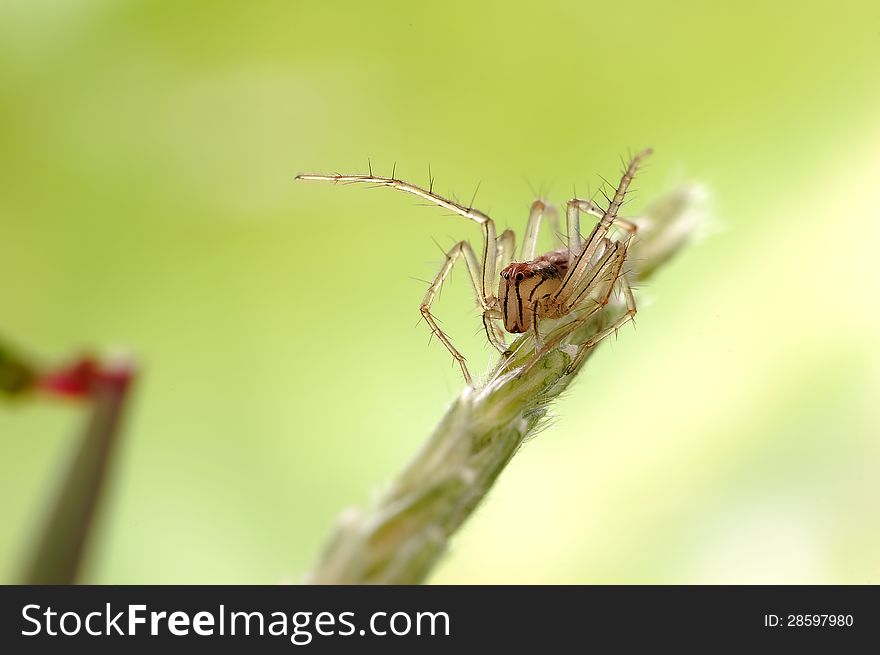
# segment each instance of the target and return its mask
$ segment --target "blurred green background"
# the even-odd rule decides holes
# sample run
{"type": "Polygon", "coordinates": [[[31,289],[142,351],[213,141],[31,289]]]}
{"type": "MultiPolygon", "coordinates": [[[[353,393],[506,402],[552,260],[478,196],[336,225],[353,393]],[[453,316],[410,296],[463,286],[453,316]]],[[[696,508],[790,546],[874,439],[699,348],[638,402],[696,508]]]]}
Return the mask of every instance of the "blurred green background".
{"type": "MultiPolygon", "coordinates": [[[[435,245],[480,236],[477,227],[388,191],[292,182],[296,172],[365,172],[369,156],[374,169],[425,184],[430,163],[438,191],[468,199],[481,181],[476,205],[521,234],[534,186],[556,203],[616,176],[626,151],[649,145],[657,152],[637,182],[631,212],[680,183],[697,180],[712,192],[711,234],[661,272],[641,297],[638,325],[604,346],[556,410],[552,427],[524,447],[431,579],[436,582],[707,583],[711,582],[880,583],[880,309],[880,199],[880,6],[875,2],[712,3],[696,2],[397,3],[4,1],[0,6],[0,336],[51,360],[94,346],[132,352],[144,370],[83,579],[103,583],[222,583],[297,581],[310,566],[343,507],[368,503],[423,442],[462,382],[446,351],[416,321],[424,286],[443,258],[435,245]]],[[[15,581],[63,468],[84,409],[66,404],[3,403],[0,414],[0,580],[15,581]]],[[[437,312],[478,372],[491,361],[462,269],[445,289],[437,312]]]]}

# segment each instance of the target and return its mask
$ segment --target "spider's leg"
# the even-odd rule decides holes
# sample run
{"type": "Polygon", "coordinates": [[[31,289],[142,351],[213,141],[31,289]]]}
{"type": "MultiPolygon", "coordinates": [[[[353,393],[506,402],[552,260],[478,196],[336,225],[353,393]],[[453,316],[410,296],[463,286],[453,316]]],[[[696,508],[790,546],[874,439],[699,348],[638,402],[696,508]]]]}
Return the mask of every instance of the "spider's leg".
{"type": "Polygon", "coordinates": [[[603,211],[593,201],[578,198],[574,198],[568,201],[566,209],[567,225],[567,244],[571,258],[575,257],[574,253],[579,253],[582,247],[579,216],[581,211],[600,219],[604,216],[603,211]]]}
{"type": "Polygon", "coordinates": [[[539,310],[540,301],[535,301],[532,306],[532,329],[535,346],[535,351],[538,352],[542,350],[544,346],[542,338],[538,327],[539,317],[538,308],[539,310]]]}
{"type": "MultiPolygon", "coordinates": [[[[625,242],[605,240],[600,244],[602,249],[596,253],[597,259],[594,267],[586,271],[581,280],[576,284],[571,284],[571,292],[563,299],[557,302],[560,309],[560,313],[565,314],[572,311],[596,290],[601,289],[604,281],[609,280],[612,285],[624,261],[629,243],[629,237],[625,242]]],[[[610,288],[599,298],[609,298],[611,293],[610,288]]]]}
{"type": "Polygon", "coordinates": [[[638,227],[636,223],[630,220],[619,217],[616,217],[613,224],[620,227],[630,235],[635,235],[638,229],[638,227]]]}
{"type": "Polygon", "coordinates": [[[498,237],[496,243],[496,272],[496,277],[501,269],[511,262],[513,258],[515,249],[515,235],[514,231],[510,229],[505,229],[498,237]]]}
{"type": "Polygon", "coordinates": [[[623,174],[617,188],[614,196],[599,222],[595,225],[582,249],[573,252],[568,271],[565,278],[554,296],[558,301],[572,293],[571,287],[578,284],[582,278],[586,269],[590,266],[592,258],[613,224],[617,221],[617,213],[624,200],[627,191],[643,159],[650,154],[651,150],[646,150],[633,157],[623,174]]]}
{"type": "MultiPolygon", "coordinates": [[[[507,349],[503,331],[495,321],[501,318],[496,306],[484,306],[482,319],[487,338],[491,344],[503,354],[507,349]]],[[[507,228],[498,237],[496,241],[496,279],[500,269],[512,261],[515,249],[515,234],[513,230],[507,228]]],[[[480,295],[479,287],[476,294],[480,295]]]]}
{"type": "Polygon", "coordinates": [[[487,338],[491,345],[497,349],[502,354],[507,353],[507,345],[504,339],[504,334],[493,320],[499,318],[495,310],[484,310],[482,317],[484,328],[487,338]]]}
{"type": "MultiPolygon", "coordinates": [[[[420,312],[432,331],[448,350],[460,366],[465,379],[468,385],[473,386],[472,379],[465,363],[465,359],[453,345],[448,336],[441,330],[431,312],[431,306],[444,281],[448,276],[459,256],[463,256],[470,274],[470,279],[477,296],[480,297],[478,272],[479,268],[475,254],[468,241],[461,241],[454,245],[447,254],[443,264],[426,292],[420,307],[420,312]]],[[[484,318],[488,311],[484,309],[484,318]]]]}
{"type": "Polygon", "coordinates": [[[621,287],[626,305],[626,312],[608,327],[592,337],[587,341],[579,346],[574,358],[566,370],[567,374],[573,373],[580,365],[588,353],[593,348],[601,341],[612,333],[615,332],[626,323],[634,318],[637,312],[637,309],[631,286],[627,280],[625,274],[621,273],[617,279],[616,283],[621,287]]]}
{"type": "MultiPolygon", "coordinates": [[[[567,235],[569,252],[573,258],[575,253],[579,253],[583,245],[580,233],[579,216],[581,212],[599,219],[603,218],[604,212],[598,205],[591,200],[574,198],[567,202],[567,235]]],[[[630,220],[616,216],[612,224],[620,227],[630,234],[635,234],[638,226],[630,220]]]]}
{"type": "Polygon", "coordinates": [[[521,249],[521,261],[529,261],[535,259],[541,221],[544,214],[550,212],[544,203],[540,200],[535,200],[531,205],[525,231],[522,242],[521,249]]]}
{"type": "Polygon", "coordinates": [[[393,188],[417,196],[480,224],[482,229],[484,238],[482,258],[482,270],[479,286],[482,306],[485,310],[495,305],[494,285],[496,274],[496,228],[493,220],[478,210],[464,206],[435,194],[432,189],[425,189],[397,179],[370,175],[340,175],[300,174],[295,179],[306,180],[330,181],[336,183],[364,183],[393,188]]]}
{"type": "Polygon", "coordinates": [[[625,252],[628,242],[612,241],[606,238],[600,244],[602,250],[596,252],[591,268],[584,270],[577,280],[569,282],[567,293],[561,296],[550,296],[548,303],[549,307],[555,310],[555,314],[560,316],[568,314],[596,289],[601,288],[602,283],[607,279],[609,274],[622,254],[625,258],[625,252]]]}

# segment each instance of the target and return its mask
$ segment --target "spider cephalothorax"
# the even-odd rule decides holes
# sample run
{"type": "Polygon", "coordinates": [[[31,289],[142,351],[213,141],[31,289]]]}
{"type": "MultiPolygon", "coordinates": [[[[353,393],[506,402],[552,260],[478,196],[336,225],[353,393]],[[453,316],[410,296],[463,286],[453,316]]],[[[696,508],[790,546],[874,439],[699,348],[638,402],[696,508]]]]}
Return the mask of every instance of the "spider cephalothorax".
{"type": "Polygon", "coordinates": [[[636,225],[617,216],[630,184],[642,160],[651,150],[645,150],[630,160],[607,207],[603,210],[590,200],[574,198],[566,204],[567,230],[567,247],[536,256],[538,232],[546,207],[540,200],[532,203],[521,247],[520,262],[513,262],[516,235],[510,229],[497,236],[494,220],[478,210],[453,202],[422,188],[397,179],[369,175],[298,175],[296,179],[329,181],[345,183],[367,183],[394,188],[420,197],[480,224],[483,232],[482,258],[478,259],[476,253],[467,241],[459,241],[447,254],[444,263],[428,289],[420,306],[420,312],[433,332],[457,361],[468,384],[472,384],[472,379],[462,356],[438,325],[430,310],[433,300],[458,258],[464,257],[480,308],[487,339],[502,353],[507,353],[507,346],[496,322],[500,320],[506,332],[514,334],[532,331],[538,357],[586,322],[606,305],[615,289],[620,290],[626,305],[626,312],[597,334],[579,346],[568,370],[573,370],[590,349],[633,317],[637,311],[632,292],[623,269],[628,247],[636,231],[636,225]],[[543,343],[539,329],[540,320],[560,318],[569,314],[576,316],[562,336],[558,336],[554,344],[543,343]],[[599,219],[586,239],[581,236],[579,223],[581,212],[599,219]],[[616,239],[609,236],[612,226],[620,227],[625,235],[616,239]]]}
{"type": "Polygon", "coordinates": [[[569,253],[566,248],[549,252],[533,260],[526,262],[512,262],[501,271],[498,295],[498,301],[504,328],[509,333],[522,333],[531,330],[536,308],[539,315],[543,315],[547,318],[556,318],[548,313],[551,308],[546,306],[547,302],[560,287],[568,268],[569,253]]]}

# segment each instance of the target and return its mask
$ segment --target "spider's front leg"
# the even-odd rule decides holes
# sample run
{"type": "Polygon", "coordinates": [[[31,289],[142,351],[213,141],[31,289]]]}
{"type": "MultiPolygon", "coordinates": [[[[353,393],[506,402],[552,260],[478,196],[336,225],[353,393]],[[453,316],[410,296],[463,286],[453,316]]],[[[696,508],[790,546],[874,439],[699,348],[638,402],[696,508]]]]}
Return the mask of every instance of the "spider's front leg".
{"type": "Polygon", "coordinates": [[[561,286],[554,295],[554,301],[563,304],[568,303],[576,288],[581,285],[596,253],[605,239],[613,224],[621,225],[632,236],[635,232],[635,225],[617,216],[630,185],[644,158],[651,154],[651,149],[643,151],[632,158],[623,174],[613,197],[610,201],[608,208],[603,212],[600,220],[594,227],[585,244],[581,245],[577,222],[577,212],[581,210],[591,214],[597,209],[592,202],[575,199],[569,203],[568,214],[569,247],[570,255],[569,269],[561,286]]]}
{"type": "Polygon", "coordinates": [[[483,233],[483,247],[482,258],[478,260],[472,248],[465,242],[457,243],[449,253],[443,266],[426,294],[421,307],[422,313],[431,328],[461,366],[466,382],[473,384],[464,362],[464,358],[451,343],[447,335],[440,330],[430,313],[430,306],[438,290],[459,255],[464,254],[483,315],[483,321],[489,341],[502,353],[507,349],[502,336],[491,320],[499,317],[494,286],[497,282],[497,261],[511,255],[515,244],[513,232],[506,231],[497,239],[495,222],[487,215],[472,207],[467,207],[434,193],[432,187],[425,189],[392,177],[374,176],[372,172],[366,175],[316,174],[300,174],[295,177],[299,180],[312,180],[339,183],[364,183],[395,189],[421,198],[479,224],[483,233]]]}
{"type": "Polygon", "coordinates": [[[574,358],[566,370],[566,374],[573,373],[578,368],[589,351],[605,338],[617,330],[629,321],[633,320],[637,312],[637,308],[631,286],[626,278],[625,274],[620,272],[616,282],[621,288],[626,306],[626,312],[607,328],[595,335],[579,346],[574,358]]]}
{"type": "MultiPolygon", "coordinates": [[[[495,321],[503,319],[497,306],[497,302],[494,298],[484,299],[482,303],[483,311],[482,319],[488,341],[503,355],[507,353],[507,345],[505,341],[505,333],[495,321]]],[[[514,230],[506,229],[496,239],[496,261],[495,280],[499,272],[513,260],[516,242],[514,230]]],[[[480,290],[476,289],[479,298],[480,290]]]]}
{"type": "Polygon", "coordinates": [[[539,352],[544,349],[544,343],[540,333],[538,325],[539,323],[539,311],[540,301],[535,301],[532,305],[532,330],[535,347],[535,352],[539,352]]]}
{"type": "Polygon", "coordinates": [[[482,306],[494,304],[495,296],[492,288],[495,283],[497,248],[496,229],[494,221],[487,215],[472,207],[467,207],[438,195],[431,188],[425,189],[398,179],[371,175],[350,175],[298,174],[295,179],[300,180],[326,181],[337,183],[365,183],[395,189],[402,192],[414,195],[453,212],[480,225],[483,233],[483,251],[481,275],[479,286],[482,306]]]}
{"type": "Polygon", "coordinates": [[[507,347],[502,343],[497,343],[498,337],[494,330],[494,325],[489,322],[494,308],[488,305],[480,290],[480,276],[481,268],[475,253],[468,241],[460,241],[447,253],[443,265],[428,288],[420,306],[420,312],[432,331],[448,350],[460,367],[467,384],[473,386],[472,378],[467,368],[464,357],[455,347],[446,333],[441,330],[431,312],[431,307],[436,296],[459,257],[463,256],[469,273],[469,279],[482,308],[484,325],[488,338],[493,345],[503,351],[507,347]]]}

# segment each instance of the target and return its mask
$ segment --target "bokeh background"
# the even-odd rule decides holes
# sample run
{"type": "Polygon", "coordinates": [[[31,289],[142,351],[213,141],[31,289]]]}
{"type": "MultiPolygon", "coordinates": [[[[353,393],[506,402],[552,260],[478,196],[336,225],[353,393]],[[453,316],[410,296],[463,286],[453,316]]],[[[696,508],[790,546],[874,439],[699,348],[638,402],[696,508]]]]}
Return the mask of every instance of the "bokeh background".
{"type": "MultiPolygon", "coordinates": [[[[426,184],[430,164],[438,191],[468,199],[481,181],[476,205],[520,233],[534,192],[557,203],[617,175],[626,151],[649,145],[657,152],[638,181],[629,212],[682,183],[700,181],[711,191],[712,219],[706,237],[662,271],[642,294],[638,325],[605,345],[555,411],[553,426],[525,446],[433,576],[433,582],[668,583],[880,583],[880,255],[880,5],[874,2],[484,2],[196,2],[97,0],[4,0],[0,16],[0,335],[48,359],[62,359],[87,347],[133,352],[144,369],[83,579],[102,583],[228,583],[296,581],[307,571],[343,507],[368,503],[423,442],[462,382],[448,355],[417,322],[419,300],[442,258],[437,246],[480,236],[476,227],[388,191],[292,182],[295,173],[376,170],[426,184]]],[[[0,580],[14,581],[58,483],[84,410],[76,405],[23,402],[0,406],[0,580]]],[[[462,270],[445,289],[437,311],[478,372],[491,362],[462,270]]]]}

